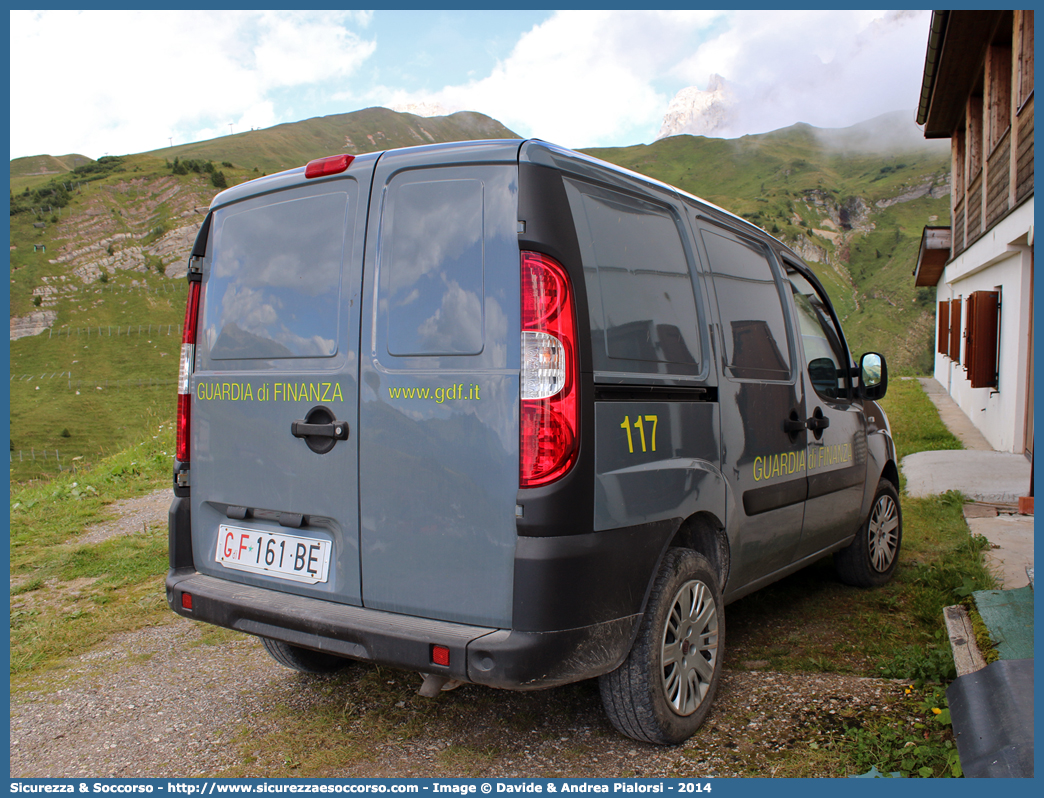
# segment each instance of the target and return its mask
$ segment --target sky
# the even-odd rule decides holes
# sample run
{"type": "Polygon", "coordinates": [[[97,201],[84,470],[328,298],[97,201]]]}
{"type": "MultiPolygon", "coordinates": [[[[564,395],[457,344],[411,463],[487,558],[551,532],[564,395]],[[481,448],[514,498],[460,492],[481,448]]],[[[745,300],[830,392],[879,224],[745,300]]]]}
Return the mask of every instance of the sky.
{"type": "Polygon", "coordinates": [[[738,97],[736,122],[724,133],[730,137],[773,130],[800,122],[828,128],[846,127],[890,111],[909,110],[913,127],[931,17],[928,11],[241,11],[153,11],[11,11],[11,158],[40,154],[101,156],[134,153],[378,105],[401,107],[409,103],[437,103],[448,111],[469,110],[488,114],[522,136],[541,138],[567,147],[624,146],[655,141],[672,96],[688,86],[706,89],[711,73],[722,75],[738,97]]]}

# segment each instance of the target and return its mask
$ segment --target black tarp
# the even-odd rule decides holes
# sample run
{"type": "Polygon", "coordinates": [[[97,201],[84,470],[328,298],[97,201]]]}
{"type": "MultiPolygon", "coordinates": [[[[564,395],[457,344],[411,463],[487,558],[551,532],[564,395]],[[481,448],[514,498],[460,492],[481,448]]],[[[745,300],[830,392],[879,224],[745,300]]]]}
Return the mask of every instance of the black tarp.
{"type": "Polygon", "coordinates": [[[1021,778],[1034,776],[1033,750],[1034,746],[1033,709],[1034,705],[1033,659],[999,660],[978,671],[959,677],[946,689],[953,729],[964,775],[973,778],[1002,777],[1021,778]]]}

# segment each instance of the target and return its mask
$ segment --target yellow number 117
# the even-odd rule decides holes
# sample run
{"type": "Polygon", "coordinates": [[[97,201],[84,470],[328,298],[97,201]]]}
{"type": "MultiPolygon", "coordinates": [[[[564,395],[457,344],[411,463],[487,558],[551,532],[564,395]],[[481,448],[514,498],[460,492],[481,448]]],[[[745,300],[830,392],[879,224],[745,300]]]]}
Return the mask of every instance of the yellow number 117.
{"type": "MultiPolygon", "coordinates": [[[[641,452],[647,452],[645,426],[644,422],[653,424],[650,435],[650,444],[649,451],[656,452],[656,428],[658,420],[658,415],[647,415],[643,416],[639,415],[633,423],[633,427],[639,431],[641,443],[641,452]]],[[[625,430],[627,437],[629,453],[634,453],[634,447],[629,416],[626,416],[620,426],[625,430]]]]}

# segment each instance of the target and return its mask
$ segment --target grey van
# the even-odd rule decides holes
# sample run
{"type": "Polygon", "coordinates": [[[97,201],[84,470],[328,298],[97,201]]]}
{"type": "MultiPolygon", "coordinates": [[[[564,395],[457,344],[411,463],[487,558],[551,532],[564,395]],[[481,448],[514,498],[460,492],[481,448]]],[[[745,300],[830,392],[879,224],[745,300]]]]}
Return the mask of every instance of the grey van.
{"type": "Polygon", "coordinates": [[[726,604],[832,553],[840,579],[859,587],[884,584],[896,568],[902,533],[895,448],[879,400],[888,386],[885,358],[870,352],[856,366],[824,287],[795,253],[749,223],[678,189],[539,140],[453,143],[326,159],[227,189],[215,198],[192,250],[178,401],[178,438],[169,526],[168,602],[175,613],[259,636],[275,660],[303,672],[328,672],[357,659],[418,672],[429,696],[454,681],[518,690],[542,688],[598,677],[605,710],[617,730],[638,740],[671,745],[689,738],[708,713],[723,666],[726,604]]]}

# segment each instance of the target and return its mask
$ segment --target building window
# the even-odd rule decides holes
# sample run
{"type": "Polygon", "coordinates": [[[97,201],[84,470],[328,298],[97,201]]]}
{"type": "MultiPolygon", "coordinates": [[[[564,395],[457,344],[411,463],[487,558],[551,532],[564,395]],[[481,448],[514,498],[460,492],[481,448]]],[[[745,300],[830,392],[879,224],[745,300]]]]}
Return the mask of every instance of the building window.
{"type": "Polygon", "coordinates": [[[949,343],[948,356],[956,363],[960,363],[961,321],[961,298],[958,297],[950,301],[949,324],[950,324],[949,335],[949,343]]]}
{"type": "Polygon", "coordinates": [[[947,300],[938,304],[937,352],[945,356],[949,355],[949,312],[950,304],[947,300]]]}
{"type": "Polygon", "coordinates": [[[1000,291],[978,291],[970,294],[966,301],[966,319],[965,366],[972,388],[996,388],[998,384],[998,343],[1000,291]]]}

